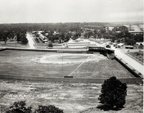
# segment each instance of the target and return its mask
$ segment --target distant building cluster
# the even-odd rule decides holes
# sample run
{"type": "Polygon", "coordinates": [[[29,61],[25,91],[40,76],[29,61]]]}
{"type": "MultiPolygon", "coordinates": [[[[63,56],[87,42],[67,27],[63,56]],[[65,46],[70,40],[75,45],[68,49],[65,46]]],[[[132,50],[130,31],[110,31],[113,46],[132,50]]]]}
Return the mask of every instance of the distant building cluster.
{"type": "Polygon", "coordinates": [[[137,35],[135,34],[142,34],[144,30],[144,25],[125,25],[128,29],[129,33],[137,35]]]}

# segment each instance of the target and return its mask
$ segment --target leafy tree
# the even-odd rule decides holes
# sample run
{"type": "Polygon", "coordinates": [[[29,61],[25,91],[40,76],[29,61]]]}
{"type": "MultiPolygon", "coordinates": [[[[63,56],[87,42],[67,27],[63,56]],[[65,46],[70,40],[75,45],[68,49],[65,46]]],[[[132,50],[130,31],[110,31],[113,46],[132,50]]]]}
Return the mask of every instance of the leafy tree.
{"type": "Polygon", "coordinates": [[[7,113],[32,113],[31,107],[26,107],[26,105],[25,101],[17,101],[19,102],[14,102],[12,106],[9,107],[8,111],[5,112],[7,113]]]}
{"type": "Polygon", "coordinates": [[[110,109],[117,109],[122,108],[125,103],[125,98],[127,94],[127,85],[124,83],[123,83],[115,77],[114,76],[104,81],[104,85],[103,83],[102,86],[101,93],[98,99],[100,100],[100,104],[101,103],[104,105],[109,106],[110,109]]]}
{"type": "Polygon", "coordinates": [[[58,108],[53,105],[45,106],[40,105],[38,108],[39,109],[36,109],[34,113],[63,113],[63,110],[62,110],[58,108]]]}
{"type": "Polygon", "coordinates": [[[49,41],[48,43],[48,47],[53,47],[52,41],[49,41]]]}
{"type": "Polygon", "coordinates": [[[136,41],[132,38],[133,39],[127,38],[125,40],[125,44],[128,45],[132,45],[136,44],[136,41]]]}
{"type": "Polygon", "coordinates": [[[71,34],[67,33],[65,33],[65,36],[63,40],[65,41],[63,42],[68,42],[71,36],[71,34]]]}
{"type": "Polygon", "coordinates": [[[133,36],[135,41],[138,42],[143,42],[143,34],[137,34],[133,36]]]}
{"type": "Polygon", "coordinates": [[[4,41],[4,44],[6,44],[10,33],[11,32],[7,30],[3,30],[1,31],[0,32],[0,40],[4,41]]]}
{"type": "Polygon", "coordinates": [[[20,33],[17,33],[17,43],[19,43],[21,38],[20,33]]]}
{"type": "Polygon", "coordinates": [[[21,37],[20,41],[21,39],[21,44],[25,45],[29,42],[28,41],[25,34],[23,34],[22,33],[21,37]]]}
{"type": "Polygon", "coordinates": [[[138,47],[139,49],[143,49],[143,44],[141,42],[140,45],[138,47]]]}
{"type": "Polygon", "coordinates": [[[128,28],[125,26],[120,26],[119,28],[119,32],[120,30],[124,36],[127,32],[128,34],[128,28]]]}

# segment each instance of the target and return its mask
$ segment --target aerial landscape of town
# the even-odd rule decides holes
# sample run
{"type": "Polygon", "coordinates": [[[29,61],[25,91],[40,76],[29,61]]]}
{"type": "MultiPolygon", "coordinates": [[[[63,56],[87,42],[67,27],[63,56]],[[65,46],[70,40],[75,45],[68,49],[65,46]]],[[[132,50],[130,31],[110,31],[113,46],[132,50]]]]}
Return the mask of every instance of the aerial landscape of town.
{"type": "Polygon", "coordinates": [[[61,2],[57,0],[48,0],[38,1],[31,0],[21,1],[15,0],[12,3],[8,0],[5,2],[0,0],[0,13],[2,14],[0,20],[0,113],[143,113],[143,79],[144,75],[143,70],[144,69],[143,62],[143,50],[144,46],[143,35],[144,27],[143,18],[142,1],[137,2],[133,0],[126,1],[123,5],[124,0],[108,0],[104,1],[96,0],[78,0],[71,1],[73,0],[61,0],[61,2]],[[108,3],[106,5],[102,6],[104,3],[108,3]],[[133,8],[130,7],[132,4],[133,8]]]}

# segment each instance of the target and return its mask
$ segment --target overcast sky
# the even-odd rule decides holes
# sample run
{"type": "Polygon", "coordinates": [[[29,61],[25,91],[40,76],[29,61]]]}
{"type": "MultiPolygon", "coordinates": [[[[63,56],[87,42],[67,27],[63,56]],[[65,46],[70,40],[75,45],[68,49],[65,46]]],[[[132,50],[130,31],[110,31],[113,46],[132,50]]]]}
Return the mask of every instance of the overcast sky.
{"type": "Polygon", "coordinates": [[[143,0],[0,0],[0,23],[38,23],[43,22],[41,23],[60,22],[120,22],[127,21],[125,22],[136,21],[142,21],[143,19],[143,0]]]}

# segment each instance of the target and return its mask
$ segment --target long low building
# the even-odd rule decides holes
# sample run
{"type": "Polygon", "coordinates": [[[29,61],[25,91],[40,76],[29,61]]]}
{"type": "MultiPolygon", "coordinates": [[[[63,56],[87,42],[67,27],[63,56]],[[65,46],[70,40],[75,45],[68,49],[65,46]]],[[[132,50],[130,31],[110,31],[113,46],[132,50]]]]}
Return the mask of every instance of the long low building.
{"type": "Polygon", "coordinates": [[[137,35],[135,34],[143,34],[143,32],[139,26],[137,25],[133,25],[129,26],[129,33],[137,35]]]}

